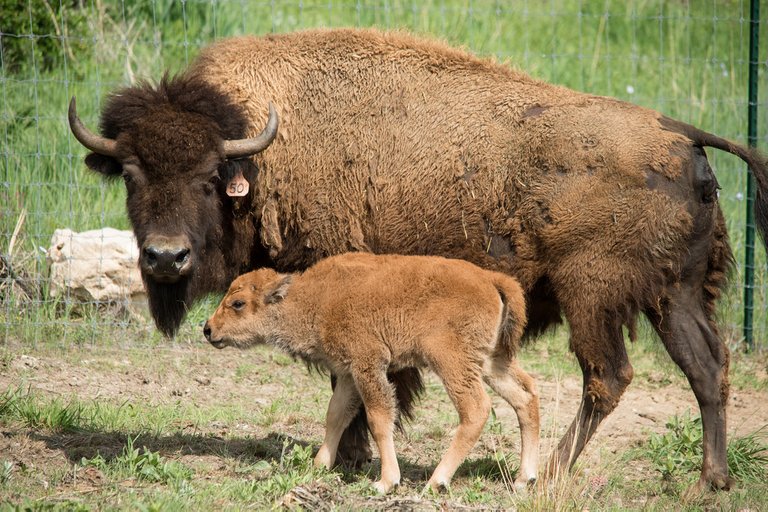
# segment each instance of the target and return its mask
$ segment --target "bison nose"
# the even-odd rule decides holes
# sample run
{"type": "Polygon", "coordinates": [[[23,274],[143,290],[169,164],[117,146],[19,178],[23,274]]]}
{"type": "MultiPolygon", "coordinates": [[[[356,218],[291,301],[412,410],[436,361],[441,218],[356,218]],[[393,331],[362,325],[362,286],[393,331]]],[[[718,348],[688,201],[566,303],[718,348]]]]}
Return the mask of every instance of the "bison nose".
{"type": "Polygon", "coordinates": [[[141,269],[147,275],[160,282],[175,282],[182,276],[188,274],[191,270],[191,249],[184,244],[174,241],[166,239],[160,239],[146,243],[143,248],[141,254],[141,269]]]}
{"type": "Polygon", "coordinates": [[[207,341],[211,342],[211,329],[207,321],[206,322],[203,329],[203,331],[204,335],[207,341]]]}

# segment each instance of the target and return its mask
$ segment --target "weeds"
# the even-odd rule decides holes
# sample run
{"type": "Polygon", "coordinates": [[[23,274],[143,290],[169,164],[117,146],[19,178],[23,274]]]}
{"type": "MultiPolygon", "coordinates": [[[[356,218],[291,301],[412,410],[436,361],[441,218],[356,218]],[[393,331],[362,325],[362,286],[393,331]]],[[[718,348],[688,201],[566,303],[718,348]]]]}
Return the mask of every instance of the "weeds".
{"type": "Polygon", "coordinates": [[[7,389],[0,397],[0,420],[8,421],[13,420],[21,421],[25,426],[32,428],[43,428],[58,432],[72,432],[82,429],[87,420],[84,416],[83,407],[78,401],[63,403],[57,399],[42,403],[28,392],[24,392],[19,388],[14,389],[7,389]]]}
{"type": "Polygon", "coordinates": [[[646,453],[653,463],[656,471],[660,473],[664,479],[671,479],[675,473],[686,473],[694,471],[701,467],[702,455],[702,428],[700,416],[692,419],[687,411],[682,417],[674,416],[666,424],[667,432],[660,434],[652,434],[648,440],[646,453]]]}
{"type": "Polygon", "coordinates": [[[768,446],[765,442],[766,432],[764,427],[757,431],[745,436],[735,438],[729,442],[727,455],[730,474],[735,478],[745,481],[751,481],[764,482],[768,477],[768,446]]]}
{"type": "Polygon", "coordinates": [[[10,461],[3,461],[2,466],[0,469],[0,485],[5,486],[11,480],[13,472],[14,464],[10,461]]]}
{"type": "Polygon", "coordinates": [[[10,388],[4,391],[0,396],[0,420],[6,421],[12,417],[16,410],[16,404],[18,400],[18,396],[19,390],[10,388]]]}
{"type": "Polygon", "coordinates": [[[276,466],[264,461],[256,467],[262,471],[267,468],[271,468],[268,478],[253,480],[240,489],[242,499],[252,500],[254,496],[258,496],[260,500],[276,500],[295,487],[307,484],[321,478],[326,474],[324,470],[313,467],[312,447],[308,445],[303,447],[286,439],[283,444],[281,456],[276,466]]]}
{"type": "Polygon", "coordinates": [[[106,473],[135,478],[143,481],[167,484],[180,482],[188,480],[192,475],[192,471],[182,464],[172,461],[166,461],[159,453],[150,451],[145,446],[140,450],[134,447],[135,439],[128,437],[121,455],[108,461],[101,454],[89,459],[83,458],[79,464],[83,467],[93,467],[106,473]]]}
{"type": "MultiPolygon", "coordinates": [[[[691,418],[690,412],[680,416],[674,416],[666,424],[667,432],[660,434],[652,434],[641,453],[653,463],[655,471],[660,473],[663,479],[670,480],[675,476],[690,473],[698,473],[702,463],[702,445],[703,437],[700,417],[691,418]]],[[[768,473],[768,446],[764,441],[765,433],[762,429],[749,435],[731,438],[728,444],[727,453],[729,472],[732,477],[744,481],[764,481],[768,473]]]]}

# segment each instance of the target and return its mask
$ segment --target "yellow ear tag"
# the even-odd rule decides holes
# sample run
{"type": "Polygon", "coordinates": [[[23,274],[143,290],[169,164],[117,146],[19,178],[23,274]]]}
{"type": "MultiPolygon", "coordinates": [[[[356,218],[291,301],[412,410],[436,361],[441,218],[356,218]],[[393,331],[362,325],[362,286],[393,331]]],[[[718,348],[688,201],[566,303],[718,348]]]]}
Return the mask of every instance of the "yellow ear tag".
{"type": "Polygon", "coordinates": [[[233,197],[239,197],[246,196],[249,191],[249,183],[244,177],[241,170],[238,170],[236,174],[232,178],[227,185],[226,190],[227,195],[233,197]]]}

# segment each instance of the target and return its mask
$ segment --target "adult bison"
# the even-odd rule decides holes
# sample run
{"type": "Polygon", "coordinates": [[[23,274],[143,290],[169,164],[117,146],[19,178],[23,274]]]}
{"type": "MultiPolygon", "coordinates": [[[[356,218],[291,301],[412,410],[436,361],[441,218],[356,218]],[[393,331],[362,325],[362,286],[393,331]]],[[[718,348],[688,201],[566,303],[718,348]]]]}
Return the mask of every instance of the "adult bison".
{"type": "MultiPolygon", "coordinates": [[[[550,460],[549,471],[571,466],[600,423],[615,407],[634,374],[625,349],[623,326],[633,339],[636,316],[644,312],[692,387],[702,412],[704,455],[700,486],[730,487],[726,457],[726,411],[729,355],[712,318],[732,257],[717,196],[718,185],[702,147],[709,146],[735,153],[750,165],[758,183],[757,220],[763,236],[768,230],[768,176],[766,162],[749,150],[645,108],[544,83],[506,67],[429,40],[371,30],[321,30],[282,35],[228,39],[206,48],[188,70],[155,86],[143,84],[111,94],[102,114],[100,137],[81,125],[72,101],[69,121],[76,138],[93,152],[85,158],[89,168],[109,176],[123,175],[127,189],[127,209],[141,249],[141,266],[156,324],[165,334],[174,334],[189,304],[210,291],[224,291],[238,273],[266,265],[281,271],[298,271],[329,255],[347,251],[442,255],[514,274],[526,290],[530,319],[527,333],[535,334],[564,317],[570,326],[570,343],[583,371],[583,396],[578,413],[550,460]],[[271,100],[280,116],[279,131],[274,111],[261,134],[271,100]],[[248,185],[244,197],[229,194],[248,185]]],[[[392,374],[405,413],[421,385],[417,372],[392,374]]],[[[368,443],[363,422],[351,426],[343,443],[349,453],[366,453],[368,443]]]]}

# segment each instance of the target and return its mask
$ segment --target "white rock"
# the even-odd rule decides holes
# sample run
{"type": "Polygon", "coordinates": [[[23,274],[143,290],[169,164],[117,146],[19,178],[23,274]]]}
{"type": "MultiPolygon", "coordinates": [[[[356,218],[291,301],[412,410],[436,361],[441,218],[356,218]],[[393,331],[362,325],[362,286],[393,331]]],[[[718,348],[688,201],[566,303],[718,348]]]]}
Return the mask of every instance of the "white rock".
{"type": "Polygon", "coordinates": [[[132,305],[144,310],[146,302],[146,296],[138,266],[138,249],[136,240],[131,231],[123,231],[111,228],[105,228],[79,233],[66,229],[55,229],[47,254],[50,270],[50,297],[55,298],[60,297],[75,301],[117,304],[123,304],[136,311],[132,305]]]}

